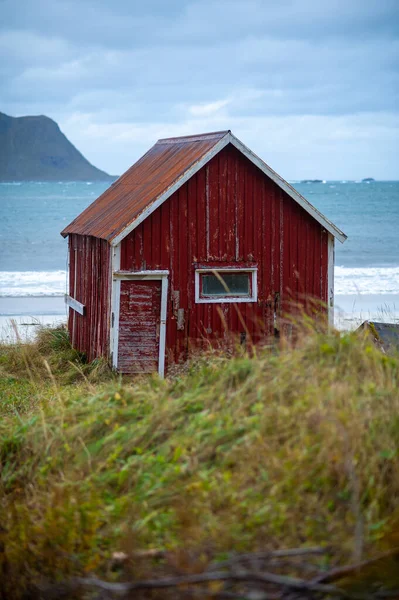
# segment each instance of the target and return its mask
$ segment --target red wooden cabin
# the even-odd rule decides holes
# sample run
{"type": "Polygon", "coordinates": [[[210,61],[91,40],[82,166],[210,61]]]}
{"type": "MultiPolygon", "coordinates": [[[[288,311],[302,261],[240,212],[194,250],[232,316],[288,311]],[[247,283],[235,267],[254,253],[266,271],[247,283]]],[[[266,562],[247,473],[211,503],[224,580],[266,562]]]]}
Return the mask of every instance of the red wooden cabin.
{"type": "Polygon", "coordinates": [[[333,309],[334,240],[345,242],[346,236],[292,187],[228,131],[160,140],[107,190],[63,230],[63,237],[69,236],[69,330],[73,346],[86,354],[89,360],[108,355],[114,368],[123,373],[158,371],[163,376],[166,364],[187,358],[191,346],[205,339],[223,339],[228,332],[255,341],[273,334],[279,316],[310,297],[328,306],[331,320],[333,309]]]}

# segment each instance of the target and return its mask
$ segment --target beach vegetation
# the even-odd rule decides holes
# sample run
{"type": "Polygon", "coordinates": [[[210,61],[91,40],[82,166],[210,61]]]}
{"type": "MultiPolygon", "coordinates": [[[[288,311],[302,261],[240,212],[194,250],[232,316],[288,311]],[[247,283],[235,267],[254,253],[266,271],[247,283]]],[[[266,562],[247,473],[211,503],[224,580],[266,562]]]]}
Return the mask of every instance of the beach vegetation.
{"type": "MultiPolygon", "coordinates": [[[[45,581],[59,581],[74,576],[95,575],[111,581],[140,578],[172,568],[181,573],[198,573],[212,561],[222,560],[232,553],[318,545],[327,551],[320,559],[320,569],[368,559],[399,546],[399,358],[385,355],[364,335],[310,331],[298,337],[294,346],[282,339],[278,349],[239,350],[231,357],[218,350],[209,350],[163,381],[157,376],[123,379],[111,372],[102,360],[89,364],[71,348],[65,329],[42,330],[35,343],[0,346],[0,563],[5,597],[19,598],[45,581]],[[132,557],[148,550],[167,554],[170,560],[154,559],[149,566],[132,557]],[[111,566],[115,552],[130,557],[121,571],[111,566]]],[[[373,581],[382,578],[392,586],[397,582],[397,560],[393,554],[373,581]]]]}

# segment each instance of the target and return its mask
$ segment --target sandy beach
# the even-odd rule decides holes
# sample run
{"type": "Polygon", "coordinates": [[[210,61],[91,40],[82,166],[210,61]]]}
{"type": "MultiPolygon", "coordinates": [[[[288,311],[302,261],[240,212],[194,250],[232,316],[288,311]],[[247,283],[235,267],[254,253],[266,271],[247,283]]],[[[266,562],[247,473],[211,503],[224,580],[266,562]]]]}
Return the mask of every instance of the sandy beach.
{"type": "Polygon", "coordinates": [[[0,342],[14,343],[17,339],[17,336],[24,341],[32,340],[39,326],[55,326],[59,324],[66,323],[67,317],[67,311],[63,297],[0,297],[0,342]],[[15,326],[18,328],[16,333],[15,326]]]}
{"type": "Polygon", "coordinates": [[[393,323],[399,321],[399,294],[356,294],[358,295],[350,294],[346,295],[335,295],[335,327],[340,330],[353,330],[366,320],[370,320],[393,323]]]}
{"type": "MultiPolygon", "coordinates": [[[[67,322],[67,310],[63,297],[48,297],[42,296],[38,297],[0,297],[0,342],[14,343],[17,339],[14,323],[17,327],[18,335],[21,340],[28,341],[34,338],[37,328],[41,326],[55,326],[67,322]]],[[[395,294],[375,295],[336,295],[335,300],[335,327],[342,331],[356,329],[364,320],[373,320],[385,322],[399,322],[399,295],[395,294]]]]}

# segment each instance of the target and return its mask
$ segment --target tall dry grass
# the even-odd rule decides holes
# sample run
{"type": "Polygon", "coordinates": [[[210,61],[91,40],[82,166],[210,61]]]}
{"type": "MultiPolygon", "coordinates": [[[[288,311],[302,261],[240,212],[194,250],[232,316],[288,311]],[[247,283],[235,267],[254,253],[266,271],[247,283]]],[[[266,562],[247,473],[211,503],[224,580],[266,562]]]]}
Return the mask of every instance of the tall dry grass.
{"type": "MultiPolygon", "coordinates": [[[[16,387],[30,385],[31,400],[20,410],[9,402],[0,425],[0,528],[2,565],[9,590],[21,594],[41,578],[55,579],[88,572],[110,577],[109,560],[112,552],[151,548],[179,549],[182,568],[200,568],[203,563],[228,552],[317,544],[330,546],[329,563],[363,559],[399,544],[399,361],[383,354],[366,338],[348,334],[312,332],[298,338],[295,348],[283,342],[277,352],[266,349],[229,358],[215,351],[193,361],[182,375],[163,381],[155,377],[125,383],[102,373],[100,385],[72,355],[64,337],[59,349],[57,337],[34,348],[35,359],[23,348],[0,348],[0,367],[7,376],[16,378],[16,387]]],[[[132,577],[140,575],[140,566],[134,565],[132,577]]],[[[388,571],[386,577],[397,577],[388,571]]]]}

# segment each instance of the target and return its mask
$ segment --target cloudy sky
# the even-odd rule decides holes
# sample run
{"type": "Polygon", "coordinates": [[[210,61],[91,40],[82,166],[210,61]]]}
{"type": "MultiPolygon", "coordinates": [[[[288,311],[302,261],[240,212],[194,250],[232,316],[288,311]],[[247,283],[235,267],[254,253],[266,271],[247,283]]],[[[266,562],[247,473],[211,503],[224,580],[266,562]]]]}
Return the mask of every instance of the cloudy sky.
{"type": "Polygon", "coordinates": [[[284,177],[291,179],[309,178],[354,179],[370,176],[381,179],[399,179],[399,0],[144,0],[0,0],[0,110],[10,115],[45,114],[56,120],[70,140],[97,166],[113,174],[120,174],[160,137],[226,129],[230,129],[284,177]]]}

